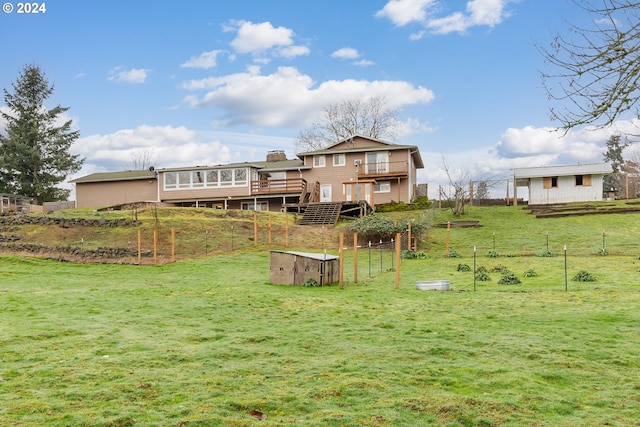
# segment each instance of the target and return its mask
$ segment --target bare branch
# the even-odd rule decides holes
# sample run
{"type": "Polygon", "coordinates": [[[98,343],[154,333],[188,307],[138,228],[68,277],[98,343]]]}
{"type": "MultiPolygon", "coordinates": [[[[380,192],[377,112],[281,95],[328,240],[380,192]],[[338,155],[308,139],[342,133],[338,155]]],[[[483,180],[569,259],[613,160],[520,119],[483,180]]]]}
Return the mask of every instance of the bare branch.
{"type": "Polygon", "coordinates": [[[572,0],[576,5],[592,17],[593,28],[583,28],[571,24],[568,36],[556,35],[549,48],[536,47],[555,71],[541,73],[543,84],[550,99],[564,103],[564,107],[551,109],[551,118],[559,122],[565,131],[577,126],[590,124],[599,127],[609,126],[629,110],[637,109],[640,99],[640,2],[632,0],[572,0]]]}
{"type": "Polygon", "coordinates": [[[357,98],[349,99],[327,105],[324,109],[321,118],[308,128],[301,131],[296,139],[296,147],[298,151],[314,151],[328,146],[357,134],[377,139],[394,140],[397,134],[398,120],[397,122],[398,109],[388,107],[385,97],[378,96],[365,99],[357,98]]]}

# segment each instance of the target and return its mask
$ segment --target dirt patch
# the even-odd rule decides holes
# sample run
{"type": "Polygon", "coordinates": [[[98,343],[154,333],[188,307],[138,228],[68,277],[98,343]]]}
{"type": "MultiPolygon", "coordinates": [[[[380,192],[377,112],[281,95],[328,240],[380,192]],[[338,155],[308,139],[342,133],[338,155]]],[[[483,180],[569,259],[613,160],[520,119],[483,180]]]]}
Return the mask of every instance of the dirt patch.
{"type": "Polygon", "coordinates": [[[447,222],[441,222],[435,225],[435,227],[440,228],[448,228],[449,226],[452,228],[477,228],[483,226],[478,222],[480,221],[451,221],[447,222]]]}

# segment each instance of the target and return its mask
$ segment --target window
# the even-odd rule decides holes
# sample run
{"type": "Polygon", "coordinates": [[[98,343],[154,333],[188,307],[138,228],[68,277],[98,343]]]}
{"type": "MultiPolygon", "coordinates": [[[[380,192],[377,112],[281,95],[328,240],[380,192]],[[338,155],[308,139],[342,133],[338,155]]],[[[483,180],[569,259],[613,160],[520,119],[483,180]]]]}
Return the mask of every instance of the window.
{"type": "Polygon", "coordinates": [[[389,172],[388,167],[388,152],[371,152],[366,154],[366,174],[381,174],[389,172]]]}
{"type": "Polygon", "coordinates": [[[313,166],[316,167],[325,167],[325,156],[323,155],[316,155],[314,156],[313,157],[313,166]]]}
{"type": "Polygon", "coordinates": [[[223,186],[229,186],[233,184],[233,169],[222,169],[224,170],[220,170],[220,184],[223,186]]]}
{"type": "Polygon", "coordinates": [[[174,172],[166,172],[164,175],[164,188],[167,189],[173,189],[177,188],[177,174],[174,172]]]}
{"type": "Polygon", "coordinates": [[[253,202],[242,202],[241,205],[241,210],[260,211],[268,211],[269,207],[268,202],[264,201],[260,202],[258,202],[254,204],[253,202]]]}
{"type": "Polygon", "coordinates": [[[216,186],[218,186],[218,172],[219,171],[216,170],[212,171],[207,171],[206,177],[207,183],[206,185],[209,187],[216,186]]]}
{"type": "Polygon", "coordinates": [[[544,189],[557,188],[558,186],[558,177],[556,176],[554,177],[544,177],[543,180],[543,187],[544,189]]]}
{"type": "Polygon", "coordinates": [[[591,175],[576,175],[575,178],[575,185],[578,186],[591,186],[591,175]]]}
{"type": "Polygon", "coordinates": [[[178,172],[178,187],[181,188],[189,188],[191,185],[191,173],[189,172],[178,172]]]}
{"type": "Polygon", "coordinates": [[[241,169],[235,169],[234,172],[234,184],[237,185],[245,185],[247,182],[247,170],[243,168],[241,169]]]}
{"type": "Polygon", "coordinates": [[[237,168],[235,169],[207,170],[168,172],[164,172],[164,189],[167,190],[207,188],[223,186],[248,186],[248,168],[237,168]]]}
{"type": "Polygon", "coordinates": [[[270,176],[268,178],[270,186],[286,186],[286,172],[271,172],[270,176]]]}
{"type": "Polygon", "coordinates": [[[374,192],[379,193],[387,193],[391,191],[391,185],[390,181],[380,181],[374,184],[374,192]]]}
{"type": "Polygon", "coordinates": [[[344,154],[334,154],[333,157],[333,166],[345,166],[346,164],[346,155],[344,154]]]}
{"type": "Polygon", "coordinates": [[[192,174],[192,186],[195,188],[204,187],[205,175],[206,174],[202,171],[194,171],[192,174]]]}

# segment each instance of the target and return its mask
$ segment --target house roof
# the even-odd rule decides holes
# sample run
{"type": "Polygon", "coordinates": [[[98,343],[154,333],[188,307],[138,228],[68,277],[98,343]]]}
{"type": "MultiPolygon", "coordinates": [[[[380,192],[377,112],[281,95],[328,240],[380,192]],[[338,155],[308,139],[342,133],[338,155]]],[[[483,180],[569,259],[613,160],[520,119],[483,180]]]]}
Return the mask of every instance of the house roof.
{"type": "Polygon", "coordinates": [[[523,179],[556,176],[579,175],[587,175],[608,174],[613,172],[611,165],[607,163],[596,163],[594,164],[582,164],[555,166],[539,167],[519,168],[513,169],[515,179],[523,179]]]}
{"type": "Polygon", "coordinates": [[[180,171],[203,170],[213,170],[233,168],[249,167],[268,171],[289,170],[301,168],[306,168],[301,159],[288,159],[290,160],[268,161],[260,161],[242,162],[225,164],[198,166],[167,168],[162,168],[157,170],[163,172],[180,171]]]}
{"type": "Polygon", "coordinates": [[[323,253],[295,252],[297,251],[286,251],[272,250],[271,252],[287,254],[323,261],[324,260],[334,260],[339,259],[339,256],[331,255],[323,253]]]}
{"type": "Polygon", "coordinates": [[[110,172],[96,173],[77,178],[69,181],[71,183],[86,183],[101,182],[126,181],[148,179],[156,179],[156,175],[153,171],[147,170],[130,170],[126,171],[110,172]]]}
{"type": "Polygon", "coordinates": [[[356,134],[344,139],[324,148],[307,152],[298,153],[297,156],[302,159],[305,156],[360,152],[384,151],[397,150],[410,150],[416,165],[419,168],[425,168],[418,147],[414,145],[402,145],[380,140],[356,134]],[[337,146],[355,138],[364,139],[375,143],[375,145],[367,146],[360,146],[356,148],[334,148],[337,146]]]}

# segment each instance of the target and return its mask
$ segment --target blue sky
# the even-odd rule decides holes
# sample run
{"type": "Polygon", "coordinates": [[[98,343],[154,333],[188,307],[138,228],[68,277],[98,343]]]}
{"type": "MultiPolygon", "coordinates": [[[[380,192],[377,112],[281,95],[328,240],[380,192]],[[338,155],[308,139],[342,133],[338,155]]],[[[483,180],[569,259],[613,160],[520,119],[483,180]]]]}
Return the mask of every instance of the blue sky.
{"type": "MultiPolygon", "coordinates": [[[[426,166],[418,179],[429,184],[431,197],[448,180],[442,166],[446,162],[453,179],[508,178],[515,167],[600,162],[606,141],[613,130],[576,129],[563,136],[551,129],[559,124],[549,121],[549,103],[538,73],[547,66],[534,44],[548,46],[553,33],[566,33],[569,22],[587,24],[589,19],[568,0],[309,0],[204,0],[127,1],[50,0],[44,13],[22,14],[14,12],[0,14],[0,37],[3,41],[0,86],[9,90],[25,64],[39,65],[56,89],[47,106],[69,106],[68,116],[82,135],[71,151],[86,158],[84,168],[72,178],[94,172],[128,170],[136,153],[150,149],[157,167],[224,164],[230,162],[264,159],[268,150],[283,149],[291,159],[295,154],[294,141],[299,132],[311,123],[327,104],[354,97],[383,96],[401,112],[402,130],[394,142],[419,146],[426,166]]],[[[615,126],[625,130],[632,122],[620,121],[615,126]]],[[[494,191],[503,196],[506,183],[494,191]]]]}

